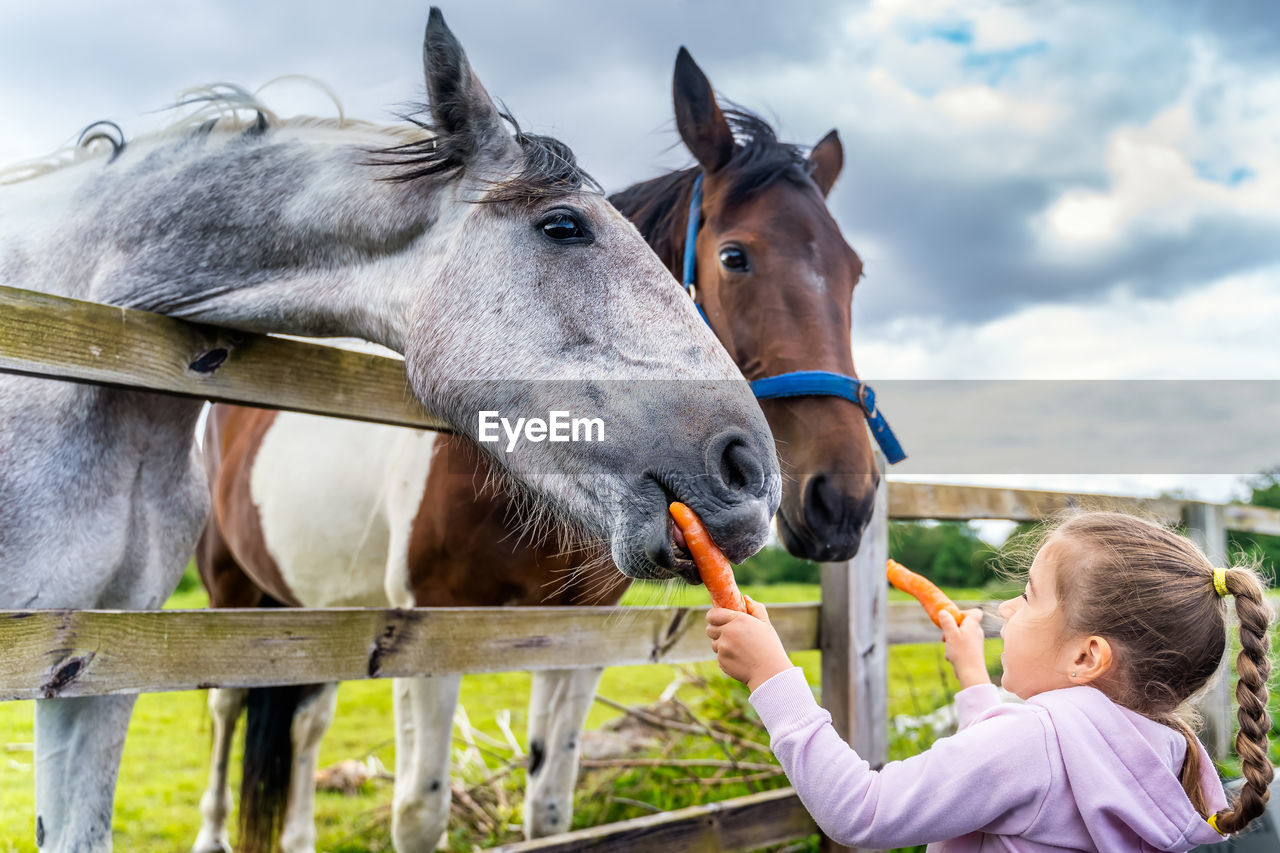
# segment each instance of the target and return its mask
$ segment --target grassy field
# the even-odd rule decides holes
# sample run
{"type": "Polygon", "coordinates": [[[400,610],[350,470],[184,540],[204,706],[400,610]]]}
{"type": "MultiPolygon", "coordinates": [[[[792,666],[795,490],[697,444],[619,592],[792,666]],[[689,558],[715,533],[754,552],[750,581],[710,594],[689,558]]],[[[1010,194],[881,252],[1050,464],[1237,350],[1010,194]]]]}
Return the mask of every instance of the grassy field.
{"type": "MultiPolygon", "coordinates": [[[[199,827],[198,802],[208,771],[209,728],[204,692],[144,694],[138,700],[123,759],[115,809],[115,848],[124,851],[187,851],[199,827]]],[[[0,851],[33,851],[32,702],[0,703],[0,739],[6,749],[0,769],[0,851]]],[[[390,682],[382,681],[344,683],[339,690],[337,718],[321,749],[321,767],[346,759],[375,755],[388,767],[394,767],[390,682]]],[[[371,783],[355,796],[320,792],[317,802],[319,849],[338,851],[390,851],[389,827],[390,783],[371,783]]],[[[891,651],[890,714],[922,714],[942,705],[956,688],[940,644],[894,647],[891,651]]],[[[523,672],[465,677],[460,702],[474,727],[500,740],[499,715],[509,711],[511,727],[523,744],[530,676],[523,672]]],[[[626,705],[651,704],[681,671],[705,676],[727,689],[713,662],[692,667],[646,666],[607,670],[599,694],[626,705]]],[[[696,588],[638,586],[628,593],[627,604],[705,605],[705,591],[696,588]]],[[[818,600],[817,585],[778,585],[745,589],[750,595],[767,603],[818,600]]],[[[580,807],[577,825],[640,815],[643,810],[616,805],[603,813],[580,807]]],[[[197,588],[176,593],[168,607],[188,608],[205,606],[203,591],[197,588]]],[[[820,679],[818,652],[804,652],[792,655],[815,685],[820,679]]],[[[597,702],[587,722],[592,729],[619,715],[618,710],[597,702]]],[[[711,707],[697,689],[686,686],[678,695],[693,706],[711,707]]],[[[471,839],[454,836],[449,847],[455,850],[471,850],[471,839]]],[[[895,753],[908,754],[918,747],[900,738],[894,744],[895,753]]],[[[989,643],[989,665],[998,666],[999,642],[989,643]]],[[[956,598],[982,598],[981,590],[954,590],[956,598]]],[[[654,804],[665,807],[684,804],[674,801],[654,804]]],[[[748,791],[725,790],[720,797],[748,791]]]]}

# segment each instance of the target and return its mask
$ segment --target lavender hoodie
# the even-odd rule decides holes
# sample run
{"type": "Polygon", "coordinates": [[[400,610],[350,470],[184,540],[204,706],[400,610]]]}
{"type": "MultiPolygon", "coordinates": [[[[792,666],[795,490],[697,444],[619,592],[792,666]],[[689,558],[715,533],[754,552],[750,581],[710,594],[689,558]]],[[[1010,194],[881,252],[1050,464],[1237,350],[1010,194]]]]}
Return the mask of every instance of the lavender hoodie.
{"type": "MultiPolygon", "coordinates": [[[[1185,851],[1197,845],[1223,840],[1192,807],[1178,779],[1186,748],[1184,735],[1111,702],[1102,692],[1088,686],[1039,693],[1024,704],[1002,703],[993,684],[963,689],[956,697],[960,730],[923,753],[874,771],[834,731],[829,713],[817,705],[799,667],[774,675],[749,697],[771,735],[771,746],[806,808],[829,837],[848,846],[887,848],[930,843],[929,853],[992,853],[996,851],[1185,851]]],[[[1202,789],[1212,811],[1226,807],[1225,796],[1210,759],[1200,746],[1202,789]]]]}

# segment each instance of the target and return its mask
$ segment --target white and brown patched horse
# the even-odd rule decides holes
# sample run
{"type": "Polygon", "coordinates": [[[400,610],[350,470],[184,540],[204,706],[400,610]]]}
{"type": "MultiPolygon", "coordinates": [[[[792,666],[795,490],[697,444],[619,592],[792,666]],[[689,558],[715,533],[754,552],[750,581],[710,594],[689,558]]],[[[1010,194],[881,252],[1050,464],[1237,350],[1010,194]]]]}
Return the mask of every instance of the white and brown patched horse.
{"type": "MultiPolygon", "coordinates": [[[[553,508],[561,522],[606,543],[614,564],[631,577],[670,577],[680,569],[654,561],[645,543],[667,536],[667,482],[679,476],[682,498],[696,507],[741,558],[763,545],[780,495],[780,477],[768,424],[735,366],[638,233],[609,203],[560,142],[522,133],[496,109],[437,10],[432,9],[423,50],[430,109],[394,129],[334,121],[278,122],[234,92],[207,105],[234,114],[128,142],[92,143],[66,159],[5,171],[0,182],[0,282],[21,288],[157,312],[255,332],[360,337],[404,353],[411,393],[463,435],[476,435],[480,410],[496,410],[514,419],[566,408],[606,420],[608,442],[530,445],[493,456],[505,479],[553,508]],[[599,393],[594,379],[697,379],[660,383],[641,401],[599,393]],[[536,377],[575,380],[550,389],[523,380],[536,377]]],[[[204,527],[210,506],[206,473],[194,439],[200,401],[0,373],[0,608],[156,608],[173,591],[204,527]]],[[[116,775],[134,696],[41,700],[36,707],[34,835],[41,850],[81,853],[109,850],[116,775]]]]}
{"type": "MultiPolygon", "coordinates": [[[[558,540],[541,543],[518,505],[488,483],[488,463],[465,438],[218,404],[207,424],[206,446],[215,460],[215,511],[196,558],[214,607],[379,605],[424,606],[616,604],[629,582],[588,550],[567,549],[558,540]]],[[[778,141],[769,125],[742,110],[721,111],[706,77],[683,49],[677,59],[673,90],[678,130],[699,164],[635,186],[611,197],[674,272],[681,273],[695,182],[703,175],[694,260],[698,300],[712,327],[748,380],[815,369],[852,376],[851,299],[862,268],[824,203],[844,159],[834,131],[808,152],[778,141]]],[[[314,774],[319,741],[333,714],[337,685],[265,690],[214,690],[209,696],[216,738],[197,852],[229,850],[227,766],[236,719],[246,702],[249,708],[241,802],[241,850],[313,851],[314,774]]],[[[796,555],[818,560],[845,560],[855,552],[879,483],[862,408],[832,395],[762,400],[786,474],[780,519],[783,542],[796,555]]],[[[394,686],[397,741],[392,835],[398,851],[433,850],[450,814],[449,755],[460,678],[399,679],[394,686]]],[[[601,669],[566,669],[535,673],[528,732],[530,756],[524,829],[531,838],[569,829],[581,731],[600,677],[601,669]]],[[[684,549],[667,535],[649,543],[654,561],[689,576],[684,549]]],[[[745,462],[713,476],[732,483],[749,477],[745,462]]]]}

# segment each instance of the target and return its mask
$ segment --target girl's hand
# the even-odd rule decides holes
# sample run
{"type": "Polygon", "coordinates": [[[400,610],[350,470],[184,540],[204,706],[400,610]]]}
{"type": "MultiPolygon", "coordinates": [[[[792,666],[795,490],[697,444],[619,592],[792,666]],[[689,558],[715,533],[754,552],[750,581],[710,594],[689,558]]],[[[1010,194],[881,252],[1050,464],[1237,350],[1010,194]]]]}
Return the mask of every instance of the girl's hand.
{"type": "Polygon", "coordinates": [[[712,649],[717,655],[720,668],[728,675],[744,683],[753,691],[774,675],[792,667],[779,638],[769,622],[767,611],[763,605],[746,597],[749,614],[714,607],[708,612],[706,633],[712,641],[712,649]]]}
{"type": "Polygon", "coordinates": [[[985,639],[981,624],[983,612],[980,608],[963,611],[963,621],[959,626],[949,612],[944,611],[939,614],[945,647],[945,657],[952,665],[962,689],[972,686],[991,683],[986,669],[984,650],[985,639]]]}

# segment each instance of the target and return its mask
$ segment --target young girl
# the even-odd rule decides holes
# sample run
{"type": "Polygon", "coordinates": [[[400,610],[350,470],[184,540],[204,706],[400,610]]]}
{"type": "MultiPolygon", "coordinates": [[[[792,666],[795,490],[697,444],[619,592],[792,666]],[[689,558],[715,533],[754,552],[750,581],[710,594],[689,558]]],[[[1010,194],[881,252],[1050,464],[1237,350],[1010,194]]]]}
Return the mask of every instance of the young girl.
{"type": "Polygon", "coordinates": [[[980,610],[968,610],[960,626],[944,615],[944,642],[962,688],[956,697],[960,730],[921,754],[874,770],[835,733],[828,713],[817,705],[800,669],[791,665],[762,607],[752,602],[754,617],[719,608],[709,611],[707,631],[723,671],[752,688],[750,700],[770,733],[772,747],[803,803],[826,834],[841,844],[885,849],[938,841],[930,851],[1183,851],[1239,831],[1263,811],[1273,772],[1268,755],[1268,625],[1272,616],[1259,575],[1250,568],[1215,569],[1194,543],[1159,526],[1124,514],[1097,512],[1071,517],[1050,534],[1035,556],[1023,595],[1002,604],[1004,685],[1026,704],[1001,703],[985,669],[980,610]],[[1200,742],[1174,711],[1212,677],[1225,652],[1227,595],[1234,596],[1242,649],[1237,660],[1241,730],[1236,741],[1246,782],[1231,806],[1200,742]]]}

